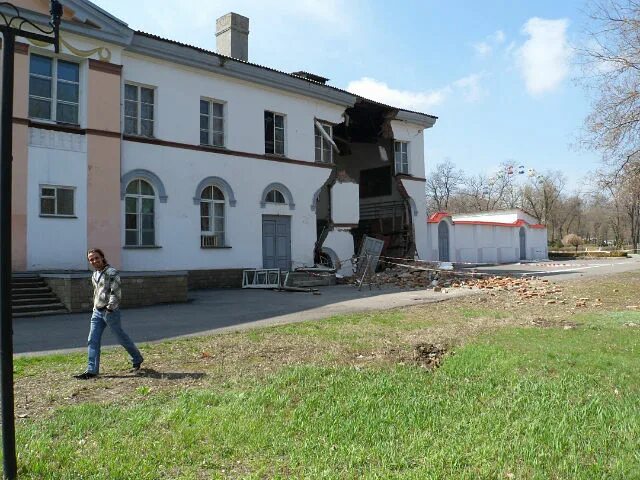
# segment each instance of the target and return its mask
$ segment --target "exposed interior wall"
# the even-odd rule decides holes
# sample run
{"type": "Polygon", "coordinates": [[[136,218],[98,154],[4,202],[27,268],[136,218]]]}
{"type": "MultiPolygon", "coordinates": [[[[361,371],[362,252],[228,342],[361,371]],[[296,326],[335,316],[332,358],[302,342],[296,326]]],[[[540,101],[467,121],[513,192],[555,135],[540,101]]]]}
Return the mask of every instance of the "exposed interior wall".
{"type": "Polygon", "coordinates": [[[359,220],[359,184],[350,182],[338,182],[331,187],[332,215],[332,219],[335,224],[357,224],[359,220]]]}
{"type": "MultiPolygon", "coordinates": [[[[335,254],[339,261],[339,265],[334,264],[338,274],[345,276],[350,276],[353,274],[353,270],[351,260],[355,252],[354,245],[354,240],[350,230],[346,229],[337,229],[330,232],[323,244],[323,247],[331,249],[335,254]]],[[[335,258],[331,260],[335,262],[335,258]]]]}
{"type": "MultiPolygon", "coordinates": [[[[397,112],[387,107],[364,101],[345,111],[345,122],[334,127],[334,137],[340,149],[340,154],[333,157],[338,177],[358,185],[359,215],[352,230],[353,242],[357,246],[365,235],[384,240],[383,255],[399,257],[414,257],[427,258],[429,253],[426,247],[427,227],[419,218],[426,218],[426,202],[424,192],[424,150],[423,127],[407,122],[393,119],[397,112]],[[394,141],[408,142],[408,171],[397,176],[394,158],[394,141]]],[[[344,222],[338,219],[350,205],[332,198],[333,185],[321,192],[317,213],[319,225],[344,222]],[[324,208],[326,197],[331,199],[331,210],[324,208]]]]}
{"type": "Polygon", "coordinates": [[[411,224],[415,241],[415,246],[418,258],[425,260],[429,258],[429,253],[426,240],[427,236],[427,224],[424,220],[427,215],[427,211],[424,180],[420,179],[406,179],[402,178],[401,182],[411,200],[410,204],[411,224]]]}

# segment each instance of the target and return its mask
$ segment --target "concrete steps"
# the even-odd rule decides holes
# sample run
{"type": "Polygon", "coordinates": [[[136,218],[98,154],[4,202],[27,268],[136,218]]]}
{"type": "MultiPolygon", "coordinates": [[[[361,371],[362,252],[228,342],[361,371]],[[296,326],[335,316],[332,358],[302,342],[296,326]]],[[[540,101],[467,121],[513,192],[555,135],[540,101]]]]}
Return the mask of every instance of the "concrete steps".
{"type": "Polygon", "coordinates": [[[66,308],[51,290],[40,276],[29,274],[16,274],[12,276],[12,310],[14,318],[68,313],[66,308]]]}

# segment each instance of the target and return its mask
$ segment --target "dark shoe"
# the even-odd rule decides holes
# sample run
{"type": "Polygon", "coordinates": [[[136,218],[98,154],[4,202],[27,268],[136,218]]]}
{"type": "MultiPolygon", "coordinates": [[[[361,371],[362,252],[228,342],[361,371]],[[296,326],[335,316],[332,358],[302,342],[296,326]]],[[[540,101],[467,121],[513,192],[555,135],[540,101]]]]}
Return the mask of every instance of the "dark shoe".
{"type": "Polygon", "coordinates": [[[94,373],[86,371],[82,373],[77,375],[74,375],[74,378],[82,380],[85,380],[97,377],[99,375],[96,373],[94,373]]]}
{"type": "Polygon", "coordinates": [[[143,361],[141,361],[141,362],[133,364],[131,370],[129,370],[133,373],[135,373],[140,371],[141,365],[143,361]]]}

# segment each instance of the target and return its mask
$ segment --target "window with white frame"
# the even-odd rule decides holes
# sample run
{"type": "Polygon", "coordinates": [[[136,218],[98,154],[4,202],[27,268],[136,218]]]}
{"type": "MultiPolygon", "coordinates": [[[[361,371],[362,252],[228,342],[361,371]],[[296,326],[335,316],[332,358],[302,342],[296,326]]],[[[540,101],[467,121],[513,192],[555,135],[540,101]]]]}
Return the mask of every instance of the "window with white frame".
{"type": "MultiPolygon", "coordinates": [[[[332,146],[328,139],[321,132],[317,123],[315,124],[315,161],[322,163],[333,163],[333,151],[332,146]]],[[[320,123],[324,132],[330,138],[332,138],[332,126],[324,123],[320,123]]]]}
{"type": "Polygon", "coordinates": [[[140,86],[132,84],[125,84],[125,91],[124,134],[138,135],[149,137],[154,137],[154,88],[140,86]]]}
{"type": "Polygon", "coordinates": [[[29,117],[35,119],[50,120],[63,123],[79,124],[79,99],[80,69],[79,64],[63,60],[35,54],[31,54],[29,72],[29,117]]]}
{"type": "Polygon", "coordinates": [[[270,111],[265,111],[264,114],[265,140],[265,153],[269,154],[284,155],[285,153],[285,129],[284,116],[270,111]]]}
{"type": "Polygon", "coordinates": [[[71,187],[55,186],[44,185],[40,187],[40,215],[46,216],[72,217],[75,215],[74,204],[75,188],[71,187]]]}
{"type": "Polygon", "coordinates": [[[213,100],[201,99],[200,102],[200,144],[220,147],[224,147],[224,104],[213,100]]]}
{"type": "Polygon", "coordinates": [[[279,190],[275,189],[269,191],[265,197],[265,203],[285,204],[286,202],[284,195],[279,190]]]}
{"type": "Polygon", "coordinates": [[[127,186],[125,196],[125,246],[155,246],[155,193],[153,187],[146,181],[141,179],[137,179],[130,182],[127,186]]]}
{"type": "Polygon", "coordinates": [[[395,141],[394,144],[395,171],[396,174],[400,173],[405,174],[409,174],[408,153],[408,142],[399,141],[395,141]]]}
{"type": "Polygon", "coordinates": [[[208,186],[202,192],[200,202],[201,232],[201,247],[206,248],[225,246],[224,225],[225,227],[225,199],[223,194],[220,189],[214,186],[208,186]]]}

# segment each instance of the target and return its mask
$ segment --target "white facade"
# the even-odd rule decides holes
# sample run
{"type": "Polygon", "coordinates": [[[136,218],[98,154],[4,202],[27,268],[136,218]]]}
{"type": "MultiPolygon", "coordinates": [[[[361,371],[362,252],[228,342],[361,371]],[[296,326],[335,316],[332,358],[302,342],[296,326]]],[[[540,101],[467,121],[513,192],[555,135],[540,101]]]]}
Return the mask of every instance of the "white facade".
{"type": "Polygon", "coordinates": [[[426,260],[478,264],[486,263],[495,264],[547,259],[547,231],[545,226],[537,224],[535,218],[525,212],[518,210],[471,214],[449,215],[445,213],[438,213],[431,216],[427,224],[426,249],[428,253],[426,260]]]}
{"type": "MultiPolygon", "coordinates": [[[[123,173],[141,170],[151,171],[162,181],[167,197],[165,204],[156,200],[156,241],[158,248],[123,248],[123,268],[127,270],[174,270],[189,269],[262,268],[262,215],[281,215],[291,217],[291,259],[294,266],[313,265],[313,248],[316,238],[315,213],[311,211],[311,190],[320,188],[329,175],[330,170],[241,157],[188,150],[124,141],[123,173]],[[230,192],[225,192],[225,248],[200,249],[200,204],[195,202],[198,184],[209,177],[216,177],[225,180],[231,188],[236,204],[232,206],[229,198],[230,192]],[[289,203],[281,205],[267,204],[261,205],[261,196],[267,185],[279,183],[289,188],[294,202],[293,209],[289,203]]],[[[126,241],[122,232],[122,245],[126,241]]],[[[124,217],[124,200],[121,211],[124,217]]]]}
{"type": "Polygon", "coordinates": [[[84,269],[87,246],[87,174],[86,139],[84,135],[80,135],[33,128],[30,131],[28,153],[27,208],[27,265],[29,270],[76,269],[84,269]],[[72,188],[74,192],[74,215],[70,217],[57,217],[40,215],[40,193],[43,186],[72,188]]]}
{"type": "Polygon", "coordinates": [[[336,123],[343,122],[344,107],[240,80],[163,61],[126,53],[123,59],[123,82],[149,87],[155,90],[156,121],[154,127],[154,136],[160,139],[192,145],[199,145],[199,107],[201,98],[219,101],[224,104],[225,126],[225,145],[227,149],[260,155],[264,154],[264,110],[285,115],[285,156],[294,159],[314,162],[314,118],[336,123]]]}

